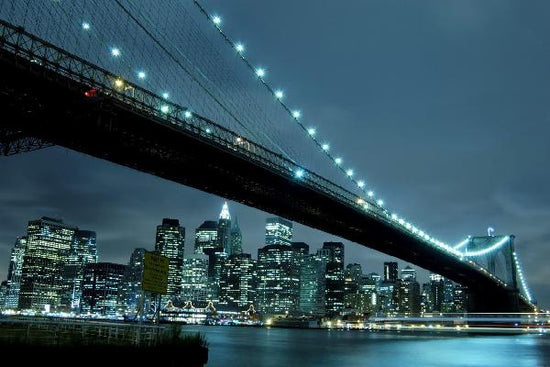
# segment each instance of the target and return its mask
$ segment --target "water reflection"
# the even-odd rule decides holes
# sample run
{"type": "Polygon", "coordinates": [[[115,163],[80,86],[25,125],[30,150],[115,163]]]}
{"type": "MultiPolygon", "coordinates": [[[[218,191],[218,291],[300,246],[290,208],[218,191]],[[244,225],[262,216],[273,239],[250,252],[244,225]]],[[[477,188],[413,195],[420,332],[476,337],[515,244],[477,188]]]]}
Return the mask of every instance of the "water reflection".
{"type": "Polygon", "coordinates": [[[550,337],[541,335],[455,336],[419,333],[410,334],[360,331],[289,329],[276,328],[187,326],[184,331],[199,331],[205,334],[210,345],[208,366],[381,366],[466,366],[501,367],[505,366],[524,367],[550,366],[550,337]]]}

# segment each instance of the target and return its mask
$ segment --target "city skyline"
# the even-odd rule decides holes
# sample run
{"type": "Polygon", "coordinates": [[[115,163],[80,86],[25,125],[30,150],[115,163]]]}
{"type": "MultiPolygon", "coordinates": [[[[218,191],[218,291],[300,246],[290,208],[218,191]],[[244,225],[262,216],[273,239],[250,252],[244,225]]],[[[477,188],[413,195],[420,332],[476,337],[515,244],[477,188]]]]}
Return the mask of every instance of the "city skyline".
{"type": "MultiPolygon", "coordinates": [[[[117,252],[116,255],[110,254],[106,256],[102,254],[103,250],[101,243],[101,232],[93,228],[90,228],[61,217],[49,217],[44,215],[26,221],[24,225],[25,231],[19,235],[15,237],[9,251],[18,239],[27,235],[26,228],[29,222],[44,217],[62,221],[64,225],[70,226],[81,231],[90,231],[95,232],[97,243],[96,242],[97,254],[100,262],[109,262],[121,264],[127,264],[130,260],[132,252],[136,249],[143,248],[149,251],[155,251],[157,239],[156,239],[159,223],[166,221],[177,221],[184,230],[184,254],[185,258],[191,258],[195,253],[195,238],[196,230],[200,228],[200,224],[193,226],[187,226],[180,219],[171,217],[162,217],[151,229],[153,235],[151,239],[142,239],[143,246],[137,246],[126,253],[117,252]]],[[[328,235],[320,231],[319,235],[327,237],[324,239],[320,238],[320,242],[310,243],[304,241],[295,235],[296,228],[304,233],[315,231],[297,223],[288,220],[287,222],[292,224],[292,242],[306,243],[313,253],[317,250],[322,248],[324,242],[342,242],[346,245],[346,249],[349,249],[350,245],[361,246],[335,236],[328,235]]],[[[255,247],[244,241],[246,252],[243,248],[243,253],[249,253],[255,260],[257,257],[257,251],[263,247],[270,244],[265,231],[266,220],[279,218],[279,217],[265,213],[264,221],[260,221],[260,230],[264,239],[263,243],[255,247]]],[[[411,263],[380,253],[379,256],[382,262],[393,261],[401,262],[403,268],[406,266],[414,266],[422,275],[422,279],[427,280],[429,276],[427,271],[411,263]]],[[[365,272],[372,273],[383,274],[383,265],[380,263],[377,269],[372,268],[352,259],[346,259],[345,264],[359,263],[365,272]]],[[[5,279],[7,274],[8,264],[0,264],[0,278],[5,279]]],[[[230,205],[235,203],[219,199],[224,204],[220,205],[220,210],[225,211],[225,203],[229,203],[229,213],[232,213],[230,205]]],[[[216,215],[211,218],[205,218],[202,222],[212,221],[216,222],[217,216],[216,215]]],[[[370,259],[369,263],[374,263],[375,259],[370,259]]],[[[231,215],[238,220],[238,216],[231,215]]],[[[246,236],[247,232],[243,232],[243,236],[246,236]]],[[[372,250],[365,248],[365,250],[372,250]]]]}
{"type": "Polygon", "coordinates": [[[66,316],[88,317],[94,315],[100,317],[132,319],[143,310],[149,317],[159,308],[167,313],[166,317],[173,322],[182,317],[196,323],[211,310],[219,309],[223,315],[243,312],[246,319],[256,319],[258,311],[269,326],[269,317],[277,315],[338,318],[345,315],[359,317],[375,314],[393,314],[416,315],[435,312],[465,312],[469,303],[469,289],[435,274],[424,280],[417,279],[417,270],[407,265],[399,270],[397,262],[384,262],[383,276],[365,269],[359,264],[345,262],[345,245],[341,242],[326,241],[314,252],[306,243],[293,241],[293,223],[280,217],[270,217],[265,220],[265,246],[258,249],[257,260],[241,250],[241,232],[232,224],[228,204],[224,202],[218,222],[206,221],[196,229],[193,255],[184,256],[185,230],[177,219],[166,218],[157,226],[154,250],[135,248],[128,262],[123,264],[99,260],[96,232],[79,228],[65,223],[60,219],[45,217],[29,221],[26,235],[18,238],[10,257],[8,278],[0,284],[0,311],[43,312],[66,316]],[[151,261],[165,261],[165,282],[150,283],[151,261]],[[202,316],[196,318],[185,313],[186,308],[198,309],[202,316]],[[182,313],[176,317],[172,312],[182,313]]]}
{"type": "MultiPolygon", "coordinates": [[[[494,227],[497,234],[514,234],[532,292],[542,305],[548,304],[550,289],[545,259],[549,257],[550,177],[543,168],[550,153],[547,141],[550,134],[545,100],[549,87],[539,81],[548,79],[548,59],[543,36],[549,32],[544,16],[548,4],[536,2],[537,6],[522,8],[510,1],[496,3],[453,2],[447,7],[430,2],[416,6],[409,4],[377,6],[367,2],[350,4],[344,8],[313,2],[288,3],[295,11],[288,13],[283,4],[262,4],[245,0],[228,3],[213,0],[208,6],[224,18],[224,28],[246,41],[247,51],[257,62],[265,62],[269,77],[283,85],[287,96],[302,108],[304,116],[318,124],[318,130],[331,138],[331,145],[370,182],[384,198],[389,208],[414,221],[448,243],[457,243],[468,235],[484,235],[488,226],[494,227]]],[[[219,198],[61,148],[51,149],[0,159],[3,179],[0,183],[0,257],[7,258],[13,243],[28,219],[44,215],[67,218],[103,233],[99,243],[106,254],[153,237],[152,228],[164,216],[179,218],[187,228],[197,226],[202,218],[212,218],[209,209],[219,198]],[[194,208],[190,218],[184,218],[188,208],[194,208]]],[[[237,214],[245,233],[249,227],[250,245],[257,248],[262,243],[257,224],[266,217],[253,210],[234,203],[242,214],[237,214]]],[[[346,242],[356,258],[368,263],[374,259],[388,257],[346,242]]],[[[304,229],[303,241],[318,245],[327,235],[304,229]]]]}

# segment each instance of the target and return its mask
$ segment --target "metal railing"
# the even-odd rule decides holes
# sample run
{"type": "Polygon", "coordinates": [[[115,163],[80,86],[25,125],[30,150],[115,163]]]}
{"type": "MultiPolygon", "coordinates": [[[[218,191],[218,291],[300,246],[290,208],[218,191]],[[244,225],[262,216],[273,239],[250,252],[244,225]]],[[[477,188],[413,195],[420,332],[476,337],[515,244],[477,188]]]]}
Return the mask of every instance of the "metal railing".
{"type": "Polygon", "coordinates": [[[169,332],[165,326],[132,324],[59,318],[52,319],[31,317],[18,319],[14,318],[0,318],[0,342],[23,343],[27,345],[60,345],[64,346],[79,345],[121,345],[154,346],[162,342],[169,332]]]}

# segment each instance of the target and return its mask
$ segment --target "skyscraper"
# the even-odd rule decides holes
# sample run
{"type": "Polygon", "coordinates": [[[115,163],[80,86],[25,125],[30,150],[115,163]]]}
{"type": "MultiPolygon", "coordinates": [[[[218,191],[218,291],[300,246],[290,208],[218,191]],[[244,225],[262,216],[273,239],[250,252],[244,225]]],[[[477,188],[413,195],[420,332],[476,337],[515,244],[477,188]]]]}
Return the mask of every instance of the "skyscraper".
{"type": "Polygon", "coordinates": [[[23,236],[16,239],[15,244],[11,252],[6,287],[6,293],[4,307],[8,309],[14,309],[18,308],[22,272],[23,259],[27,242],[27,237],[23,236]]]}
{"type": "Polygon", "coordinates": [[[444,294],[445,288],[444,283],[444,279],[440,274],[431,273],[429,277],[429,282],[423,285],[423,300],[424,312],[441,312],[444,298],[444,294]]]}
{"type": "Polygon", "coordinates": [[[296,259],[297,253],[288,245],[268,245],[258,250],[258,261],[257,270],[258,276],[257,299],[259,310],[267,314],[273,314],[296,311],[298,306],[299,286],[299,270],[296,266],[296,259]]]}
{"type": "Polygon", "coordinates": [[[329,315],[338,315],[344,308],[344,287],[345,283],[344,278],[344,245],[340,242],[323,242],[323,250],[328,251],[328,261],[326,266],[325,285],[326,310],[329,315]]]}
{"type": "Polygon", "coordinates": [[[82,287],[81,312],[95,314],[111,316],[117,315],[124,308],[119,303],[120,298],[119,293],[126,270],[126,266],[121,264],[107,263],[90,263],[85,266],[82,287]]]}
{"type": "Polygon", "coordinates": [[[208,299],[216,304],[219,300],[220,283],[221,271],[223,264],[228,256],[228,255],[221,246],[216,248],[210,248],[205,251],[208,256],[208,299]]]}
{"type": "Polygon", "coordinates": [[[256,291],[256,261],[252,259],[250,254],[235,254],[228,257],[222,266],[220,280],[220,291],[219,304],[222,309],[234,311],[242,311],[246,309],[254,302],[256,291]]]}
{"type": "Polygon", "coordinates": [[[237,220],[235,218],[235,221],[232,226],[231,231],[231,255],[237,255],[242,253],[242,234],[237,220]]]}
{"type": "Polygon", "coordinates": [[[303,258],[299,273],[300,284],[299,301],[299,311],[306,314],[320,316],[325,314],[325,282],[326,262],[320,256],[314,255],[308,255],[303,258]]]}
{"type": "Polygon", "coordinates": [[[142,248],[136,248],[132,253],[124,274],[121,285],[119,296],[119,307],[124,314],[134,316],[144,309],[143,302],[145,302],[145,298],[142,289],[142,278],[144,265],[144,260],[146,249],[142,248]]]}
{"type": "Polygon", "coordinates": [[[54,310],[61,308],[61,300],[64,287],[63,275],[64,267],[68,260],[75,234],[77,228],[63,224],[61,220],[45,217],[29,222],[27,232],[27,246],[23,260],[23,265],[21,271],[21,285],[19,301],[19,309],[54,310]]]}
{"type": "Polygon", "coordinates": [[[290,246],[292,241],[292,231],[293,227],[292,222],[289,221],[280,217],[273,217],[271,218],[267,218],[265,227],[266,231],[265,241],[266,245],[281,245],[290,246]]]}
{"type": "Polygon", "coordinates": [[[405,280],[398,280],[395,284],[397,295],[397,307],[396,311],[401,314],[410,315],[418,315],[421,309],[420,288],[419,283],[414,279],[409,278],[405,280]]]}
{"type": "Polygon", "coordinates": [[[209,296],[208,268],[209,262],[209,257],[205,254],[195,254],[184,258],[182,281],[182,300],[185,302],[192,302],[192,304],[198,307],[205,307],[209,296]]]}
{"type": "Polygon", "coordinates": [[[218,247],[218,223],[214,221],[204,221],[195,231],[195,237],[194,254],[202,254],[206,253],[205,250],[214,248],[218,247]]]}
{"type": "Polygon", "coordinates": [[[383,281],[386,282],[396,282],[398,278],[398,263],[396,262],[385,262],[384,265],[384,276],[383,281]]]}
{"type": "Polygon", "coordinates": [[[227,255],[231,254],[232,245],[231,236],[231,217],[229,211],[227,202],[225,202],[220,213],[218,224],[218,247],[221,247],[227,255]]]}
{"type": "Polygon", "coordinates": [[[168,300],[170,300],[175,303],[179,302],[178,298],[181,292],[182,275],[184,254],[185,228],[180,225],[179,220],[164,218],[161,225],[157,226],[155,251],[169,259],[168,279],[167,294],[161,298],[163,307],[168,300]]]}
{"type": "Polygon", "coordinates": [[[92,231],[76,230],[68,260],[64,267],[63,273],[64,285],[62,300],[63,307],[69,310],[76,311],[80,310],[80,301],[82,290],[81,288],[85,265],[91,263],[97,263],[98,259],[96,241],[96,233],[92,231]]]}

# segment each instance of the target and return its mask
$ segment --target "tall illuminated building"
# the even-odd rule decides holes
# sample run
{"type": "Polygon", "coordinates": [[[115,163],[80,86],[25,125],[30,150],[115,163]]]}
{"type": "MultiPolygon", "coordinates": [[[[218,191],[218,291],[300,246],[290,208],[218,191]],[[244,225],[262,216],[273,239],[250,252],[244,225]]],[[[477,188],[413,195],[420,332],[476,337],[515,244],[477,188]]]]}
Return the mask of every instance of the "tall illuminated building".
{"type": "Polygon", "coordinates": [[[344,292],[345,288],[344,271],[344,245],[340,242],[324,242],[322,249],[328,252],[328,259],[326,267],[325,280],[325,292],[326,310],[327,314],[334,316],[342,312],[344,308],[344,292]]]}
{"type": "Polygon", "coordinates": [[[325,282],[326,262],[320,256],[314,255],[308,255],[303,258],[300,268],[299,273],[300,286],[298,308],[301,313],[311,315],[322,316],[325,312],[325,282]]]}
{"type": "Polygon", "coordinates": [[[293,226],[292,222],[280,217],[266,218],[265,231],[265,245],[281,245],[290,246],[292,242],[292,236],[293,226]]]}
{"type": "Polygon", "coordinates": [[[384,274],[383,281],[386,282],[396,282],[398,278],[398,263],[396,262],[385,262],[384,265],[384,274]]]}
{"type": "Polygon", "coordinates": [[[215,248],[208,248],[205,252],[208,257],[208,300],[213,302],[215,304],[219,303],[220,287],[220,283],[222,267],[228,256],[228,255],[222,247],[215,248]]]}
{"type": "Polygon", "coordinates": [[[278,314],[295,312],[298,308],[299,292],[299,269],[296,265],[296,260],[297,252],[292,249],[289,245],[275,244],[277,245],[268,245],[258,250],[257,277],[258,277],[257,296],[257,302],[260,311],[269,314],[278,314]]]}
{"type": "Polygon", "coordinates": [[[98,263],[98,258],[96,242],[96,232],[81,230],[76,229],[74,238],[67,263],[65,264],[63,272],[64,284],[64,289],[62,299],[63,307],[67,310],[78,311],[80,307],[80,301],[82,290],[81,286],[83,278],[84,268],[87,264],[98,263]]]}
{"type": "Polygon", "coordinates": [[[50,310],[58,310],[62,308],[61,302],[64,289],[64,267],[68,261],[75,234],[77,228],[64,224],[61,220],[44,217],[29,222],[27,232],[27,247],[23,259],[23,263],[21,271],[21,284],[19,302],[19,309],[50,310]]]}
{"type": "Polygon", "coordinates": [[[423,312],[441,312],[444,299],[445,287],[445,280],[440,274],[431,273],[429,276],[429,282],[424,284],[422,292],[423,300],[423,312]]]}
{"type": "Polygon", "coordinates": [[[223,264],[221,268],[220,287],[219,308],[231,311],[242,311],[248,309],[249,306],[254,303],[256,291],[256,261],[252,259],[250,254],[241,254],[230,255],[223,264]]]}
{"type": "Polygon", "coordinates": [[[230,254],[233,255],[237,255],[242,253],[242,233],[238,224],[238,222],[235,218],[235,222],[232,224],[231,233],[231,250],[230,254]]]}
{"type": "Polygon", "coordinates": [[[104,262],[106,263],[90,263],[85,266],[82,285],[81,312],[85,313],[109,316],[116,316],[122,308],[120,304],[120,295],[119,293],[126,270],[126,265],[104,262]]]}
{"type": "Polygon", "coordinates": [[[146,299],[142,290],[142,280],[144,264],[144,260],[146,249],[142,248],[136,248],[132,253],[126,268],[121,284],[119,296],[119,303],[118,307],[121,313],[134,316],[141,310],[145,309],[143,303],[146,299]]]}
{"type": "Polygon", "coordinates": [[[18,307],[22,273],[23,259],[27,242],[27,237],[23,236],[16,239],[15,244],[11,252],[10,260],[6,285],[6,292],[4,304],[4,307],[8,309],[17,309],[18,307]]]}
{"type": "Polygon", "coordinates": [[[177,304],[181,291],[182,275],[184,254],[185,228],[180,225],[179,220],[175,219],[164,218],[161,225],[157,226],[155,249],[157,253],[168,258],[169,260],[168,277],[167,294],[161,298],[163,307],[169,300],[177,304]]]}
{"type": "Polygon", "coordinates": [[[407,315],[418,315],[421,310],[421,300],[420,287],[418,282],[414,279],[409,278],[407,279],[402,279],[398,280],[395,284],[395,288],[397,301],[396,308],[397,313],[407,315]]]}
{"type": "Polygon", "coordinates": [[[202,254],[194,254],[185,258],[184,257],[182,280],[182,293],[181,298],[186,303],[190,301],[193,305],[200,307],[206,306],[209,296],[208,268],[209,260],[208,255],[202,254]]]}
{"type": "Polygon", "coordinates": [[[204,254],[205,250],[218,247],[218,223],[214,221],[204,221],[199,227],[195,229],[195,235],[194,254],[204,254]]]}
{"type": "Polygon", "coordinates": [[[224,202],[219,218],[218,223],[218,236],[217,234],[218,242],[218,247],[221,247],[228,256],[231,254],[232,247],[231,234],[231,217],[229,211],[227,202],[224,202]]]}

